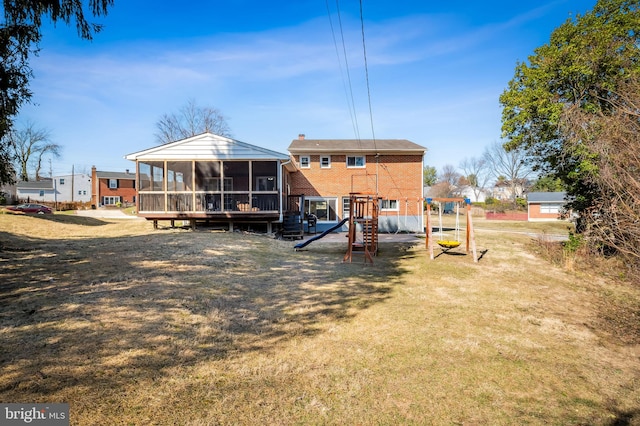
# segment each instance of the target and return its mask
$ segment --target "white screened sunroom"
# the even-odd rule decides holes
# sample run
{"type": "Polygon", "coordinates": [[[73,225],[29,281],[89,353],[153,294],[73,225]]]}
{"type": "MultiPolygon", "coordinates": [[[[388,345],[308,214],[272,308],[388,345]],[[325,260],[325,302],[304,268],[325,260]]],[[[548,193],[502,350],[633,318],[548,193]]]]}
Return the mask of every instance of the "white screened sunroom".
{"type": "Polygon", "coordinates": [[[289,160],[289,156],[243,142],[209,133],[199,135],[127,155],[126,159],[136,162],[138,215],[152,220],[169,219],[196,219],[219,220],[240,219],[272,222],[282,220],[284,176],[283,165],[289,160]]]}

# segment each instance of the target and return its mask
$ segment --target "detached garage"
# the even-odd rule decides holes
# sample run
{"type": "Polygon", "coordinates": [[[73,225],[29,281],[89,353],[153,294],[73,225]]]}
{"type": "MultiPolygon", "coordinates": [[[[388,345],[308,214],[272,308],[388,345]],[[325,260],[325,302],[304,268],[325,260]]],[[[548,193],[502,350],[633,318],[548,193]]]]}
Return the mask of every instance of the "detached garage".
{"type": "Polygon", "coordinates": [[[566,192],[532,192],[527,195],[528,211],[528,220],[531,221],[557,220],[562,218],[562,214],[566,203],[566,192]]]}

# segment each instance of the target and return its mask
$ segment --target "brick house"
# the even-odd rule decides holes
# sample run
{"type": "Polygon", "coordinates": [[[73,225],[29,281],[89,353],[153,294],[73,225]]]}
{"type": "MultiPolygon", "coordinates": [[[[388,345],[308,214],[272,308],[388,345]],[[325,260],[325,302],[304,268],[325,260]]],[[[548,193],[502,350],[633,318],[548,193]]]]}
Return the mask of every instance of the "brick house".
{"type": "Polygon", "coordinates": [[[92,190],[91,203],[95,206],[105,206],[130,205],[136,203],[136,177],[135,173],[130,173],[128,170],[124,172],[117,172],[97,171],[95,165],[92,169],[92,190]]]}
{"type": "Polygon", "coordinates": [[[531,221],[557,220],[562,218],[566,202],[566,192],[532,192],[527,194],[528,214],[528,220],[531,221]]]}
{"type": "Polygon", "coordinates": [[[321,231],[334,225],[349,215],[349,194],[353,192],[376,194],[381,198],[379,218],[379,231],[384,232],[406,231],[411,232],[424,232],[423,211],[423,160],[426,148],[405,139],[354,140],[307,139],[301,133],[298,138],[293,140],[288,148],[290,155],[288,189],[291,194],[304,194],[305,198],[304,213],[317,215],[317,230],[321,231]]]}

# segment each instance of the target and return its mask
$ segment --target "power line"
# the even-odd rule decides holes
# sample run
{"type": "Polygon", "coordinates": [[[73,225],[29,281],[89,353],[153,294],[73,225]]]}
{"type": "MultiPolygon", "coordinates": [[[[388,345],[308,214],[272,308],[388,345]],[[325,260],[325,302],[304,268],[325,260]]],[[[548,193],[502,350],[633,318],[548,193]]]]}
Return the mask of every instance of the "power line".
{"type": "Polygon", "coordinates": [[[376,140],[374,128],[372,108],[371,95],[369,79],[368,66],[366,47],[365,38],[364,23],[363,14],[363,5],[362,0],[359,1],[360,7],[360,11],[361,29],[363,50],[365,73],[366,83],[368,99],[368,103],[372,136],[374,147],[377,152],[376,140]]]}
{"type": "Polygon", "coordinates": [[[347,82],[345,82],[339,50],[331,17],[331,14],[328,0],[325,0],[327,10],[335,48],[338,61],[343,82],[343,87],[345,91],[345,95],[354,132],[355,137],[360,141],[360,137],[354,98],[353,94],[353,90],[349,68],[346,46],[340,11],[339,0],[336,0],[336,6],[341,38],[343,54],[347,77],[347,82]],[[347,85],[349,90],[347,92],[347,85]]]}

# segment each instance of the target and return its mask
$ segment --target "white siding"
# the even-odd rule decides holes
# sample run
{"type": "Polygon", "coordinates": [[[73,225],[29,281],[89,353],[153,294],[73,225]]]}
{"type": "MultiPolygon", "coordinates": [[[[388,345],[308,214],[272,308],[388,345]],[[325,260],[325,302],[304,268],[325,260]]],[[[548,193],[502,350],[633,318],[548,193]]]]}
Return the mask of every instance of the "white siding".
{"type": "Polygon", "coordinates": [[[290,156],[235,140],[221,137],[211,134],[204,134],[190,138],[127,155],[125,158],[131,160],[147,161],[160,160],[250,160],[277,160],[275,159],[287,160],[290,156]]]}
{"type": "Polygon", "coordinates": [[[56,192],[56,197],[58,202],[91,202],[91,177],[86,174],[76,174],[74,175],[67,175],[54,177],[56,192]],[[61,183],[63,179],[65,183],[61,183]]]}

